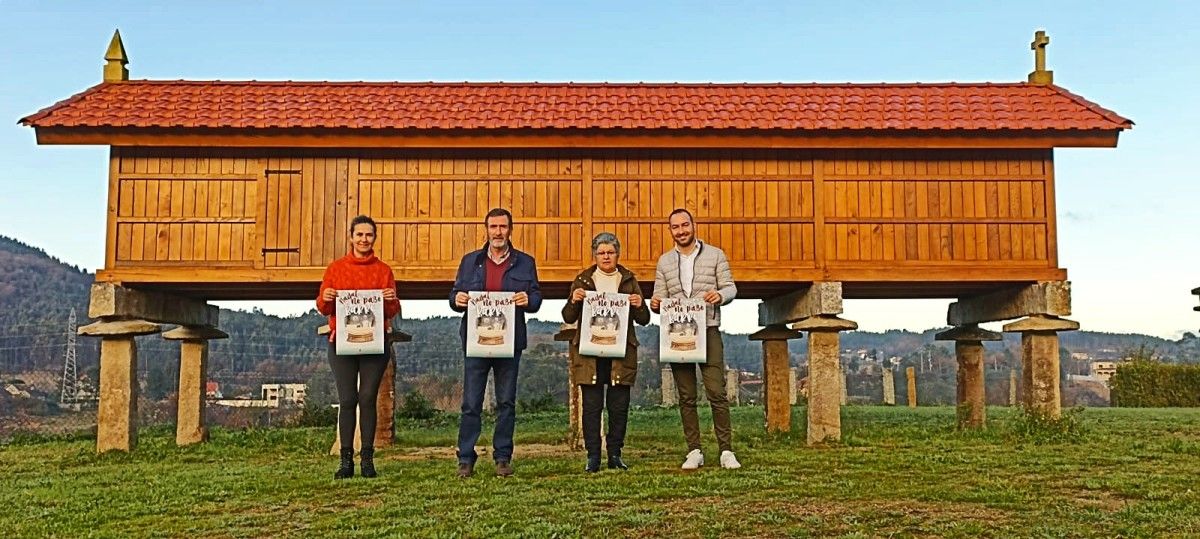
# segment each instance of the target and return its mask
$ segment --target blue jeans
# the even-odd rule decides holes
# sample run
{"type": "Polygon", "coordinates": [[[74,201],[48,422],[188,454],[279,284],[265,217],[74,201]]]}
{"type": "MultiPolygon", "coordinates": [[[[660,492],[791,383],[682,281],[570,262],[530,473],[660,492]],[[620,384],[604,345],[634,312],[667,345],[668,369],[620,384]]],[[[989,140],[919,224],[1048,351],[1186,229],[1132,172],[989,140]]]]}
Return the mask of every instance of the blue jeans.
{"type": "Polygon", "coordinates": [[[496,423],[493,435],[493,457],[495,461],[511,461],[514,447],[513,436],[515,426],[517,377],[521,352],[517,351],[514,358],[509,359],[465,357],[463,393],[458,439],[458,462],[474,464],[478,456],[475,449],[481,430],[481,416],[488,372],[493,370],[496,399],[496,423]]]}

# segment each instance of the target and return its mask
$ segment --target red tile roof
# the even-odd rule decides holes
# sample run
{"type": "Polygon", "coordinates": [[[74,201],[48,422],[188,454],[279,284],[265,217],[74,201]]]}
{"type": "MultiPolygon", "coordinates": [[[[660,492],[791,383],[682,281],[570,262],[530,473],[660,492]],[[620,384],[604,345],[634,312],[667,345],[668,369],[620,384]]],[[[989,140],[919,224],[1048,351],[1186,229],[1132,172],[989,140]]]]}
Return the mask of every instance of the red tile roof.
{"type": "Polygon", "coordinates": [[[1118,130],[1131,128],[1133,122],[1059,87],[1014,83],[866,84],[457,83],[130,81],[103,83],[20,120],[33,127],[200,128],[262,129],[267,128],[429,129],[653,129],[684,130],[716,129],[825,130],[1118,130]]]}

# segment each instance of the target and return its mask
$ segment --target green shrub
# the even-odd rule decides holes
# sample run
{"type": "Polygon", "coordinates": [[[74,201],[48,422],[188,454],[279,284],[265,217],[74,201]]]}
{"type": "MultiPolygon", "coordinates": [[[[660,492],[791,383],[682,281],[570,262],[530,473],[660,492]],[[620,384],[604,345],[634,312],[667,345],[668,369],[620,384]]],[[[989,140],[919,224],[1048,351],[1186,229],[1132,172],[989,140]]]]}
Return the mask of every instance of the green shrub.
{"type": "Polygon", "coordinates": [[[1082,440],[1086,433],[1082,420],[1083,408],[1079,406],[1063,411],[1059,418],[1052,418],[1045,414],[1026,410],[1018,415],[1012,425],[1012,432],[1019,440],[1039,444],[1075,443],[1082,440]]]}
{"type": "Polygon", "coordinates": [[[403,402],[397,412],[397,417],[404,419],[408,419],[425,421],[433,419],[441,414],[423,394],[414,389],[404,395],[403,402]]]}
{"type": "Polygon", "coordinates": [[[293,426],[304,427],[317,427],[336,426],[337,422],[337,409],[327,404],[320,404],[312,400],[308,400],[305,404],[295,422],[293,426]]]}
{"type": "Polygon", "coordinates": [[[556,410],[562,407],[556,401],[555,396],[549,393],[544,393],[527,399],[520,399],[518,402],[518,408],[521,413],[536,413],[556,410]]]}
{"type": "Polygon", "coordinates": [[[1127,362],[1119,365],[1109,383],[1111,391],[1111,399],[1114,406],[1129,407],[1200,407],[1200,365],[1167,364],[1150,360],[1127,362]]]}

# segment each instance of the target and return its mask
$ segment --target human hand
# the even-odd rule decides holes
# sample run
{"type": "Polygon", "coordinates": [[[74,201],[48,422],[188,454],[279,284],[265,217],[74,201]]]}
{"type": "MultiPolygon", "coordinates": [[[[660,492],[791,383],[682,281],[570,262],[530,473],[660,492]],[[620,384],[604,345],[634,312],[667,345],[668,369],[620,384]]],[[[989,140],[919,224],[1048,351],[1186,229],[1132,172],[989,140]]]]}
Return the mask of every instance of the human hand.
{"type": "Polygon", "coordinates": [[[572,293],[570,300],[571,302],[576,303],[582,302],[586,296],[586,291],[581,288],[576,288],[572,293]]]}
{"type": "Polygon", "coordinates": [[[629,298],[630,304],[633,308],[638,308],[642,307],[643,303],[643,297],[639,294],[631,294],[629,298]]]}
{"type": "Polygon", "coordinates": [[[527,292],[518,292],[514,294],[513,299],[515,305],[524,307],[528,305],[529,301],[527,292]]]}
{"type": "Polygon", "coordinates": [[[335,300],[337,296],[337,291],[333,288],[327,288],[322,291],[322,300],[325,302],[331,302],[335,300]]]}
{"type": "Polygon", "coordinates": [[[715,290],[709,290],[704,294],[703,299],[707,303],[712,305],[716,305],[720,303],[723,299],[721,295],[715,290]]]}
{"type": "Polygon", "coordinates": [[[397,300],[397,296],[395,288],[387,288],[382,290],[382,298],[386,301],[390,301],[397,300]]]}
{"type": "Polygon", "coordinates": [[[661,304],[661,299],[657,296],[653,296],[650,300],[650,307],[653,311],[658,312],[661,304]]]}
{"type": "Polygon", "coordinates": [[[456,306],[462,307],[466,307],[468,303],[470,297],[468,293],[464,292],[458,292],[455,297],[455,302],[456,306]]]}

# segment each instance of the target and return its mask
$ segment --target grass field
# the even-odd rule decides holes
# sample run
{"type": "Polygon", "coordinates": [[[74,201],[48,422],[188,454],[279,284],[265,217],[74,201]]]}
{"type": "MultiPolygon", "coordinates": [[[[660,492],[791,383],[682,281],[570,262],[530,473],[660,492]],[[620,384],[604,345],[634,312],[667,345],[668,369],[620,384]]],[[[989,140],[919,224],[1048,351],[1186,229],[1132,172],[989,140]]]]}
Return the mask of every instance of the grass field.
{"type": "Polygon", "coordinates": [[[676,410],[634,411],[625,453],[630,471],[583,474],[583,455],[564,448],[565,413],[526,414],[518,418],[515,478],[493,477],[489,456],[482,455],[475,478],[454,478],[455,415],[423,425],[401,424],[398,446],[378,453],[379,479],[332,480],[337,458],[328,455],[333,429],[284,429],[214,433],[209,444],[177,449],[167,429],[144,429],[135,453],[94,455],[92,440],[22,442],[0,447],[0,527],[5,536],[218,537],[382,537],[532,536],[537,537],[701,537],[912,536],[923,537],[1200,536],[1200,409],[1089,409],[1073,415],[1078,427],[1065,435],[1031,425],[1015,409],[989,408],[989,429],[981,432],[956,432],[953,407],[916,408],[844,407],[842,444],[821,448],[804,447],[803,408],[794,409],[795,433],[766,436],[761,408],[734,408],[735,449],[745,468],[735,471],[719,470],[708,417],[702,416],[707,467],[693,473],[677,470],[685,449],[676,410]]]}

